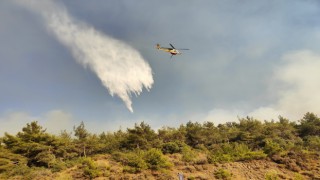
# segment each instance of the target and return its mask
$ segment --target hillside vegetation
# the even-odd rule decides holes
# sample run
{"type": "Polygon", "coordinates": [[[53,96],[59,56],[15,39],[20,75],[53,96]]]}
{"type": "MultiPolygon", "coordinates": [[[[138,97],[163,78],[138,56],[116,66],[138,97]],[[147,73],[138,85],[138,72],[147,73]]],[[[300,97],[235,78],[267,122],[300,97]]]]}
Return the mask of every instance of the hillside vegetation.
{"type": "Polygon", "coordinates": [[[183,173],[185,179],[320,179],[320,119],[314,113],[306,113],[302,119],[297,122],[293,122],[280,116],[278,121],[263,121],[249,117],[240,119],[239,122],[232,122],[216,125],[211,122],[198,123],[191,121],[176,128],[166,127],[155,131],[147,124],[143,122],[125,130],[119,130],[115,132],[104,132],[100,134],[94,134],[87,131],[83,122],[74,128],[73,132],[62,131],[59,135],[50,134],[36,122],[30,122],[15,135],[6,133],[0,139],[0,179],[178,179],[178,173],[183,173]]]}

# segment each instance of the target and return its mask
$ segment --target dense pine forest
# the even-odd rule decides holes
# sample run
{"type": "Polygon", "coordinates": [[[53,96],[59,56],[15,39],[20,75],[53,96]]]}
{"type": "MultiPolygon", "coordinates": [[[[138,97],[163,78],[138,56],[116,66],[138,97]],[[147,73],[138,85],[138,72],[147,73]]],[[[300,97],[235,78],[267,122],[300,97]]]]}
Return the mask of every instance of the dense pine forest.
{"type": "Polygon", "coordinates": [[[242,118],[235,122],[231,122],[216,125],[212,122],[197,123],[191,121],[178,127],[164,127],[156,131],[143,121],[133,127],[113,132],[103,132],[99,135],[88,132],[84,123],[74,127],[73,132],[62,131],[58,136],[46,132],[45,128],[40,126],[36,121],[28,123],[21,131],[14,135],[6,133],[0,138],[0,179],[116,179],[178,179],[177,172],[184,173],[186,179],[237,179],[237,174],[229,168],[230,163],[245,163],[267,161],[275,164],[284,171],[273,171],[271,165],[259,167],[267,172],[261,176],[265,179],[320,179],[320,118],[312,113],[306,113],[299,121],[295,122],[282,117],[275,121],[263,121],[250,117],[242,118]],[[201,174],[202,170],[206,174],[201,174]],[[184,168],[176,169],[183,166],[184,168]]]}

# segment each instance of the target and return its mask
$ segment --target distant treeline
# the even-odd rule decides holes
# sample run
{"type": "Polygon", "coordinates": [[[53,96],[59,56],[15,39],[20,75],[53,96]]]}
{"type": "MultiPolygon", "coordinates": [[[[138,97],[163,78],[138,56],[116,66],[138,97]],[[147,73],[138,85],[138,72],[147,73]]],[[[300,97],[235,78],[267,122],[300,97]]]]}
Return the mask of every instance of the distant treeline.
{"type": "Polygon", "coordinates": [[[50,134],[36,122],[30,122],[19,132],[15,135],[6,133],[0,139],[1,144],[0,149],[0,178],[16,176],[22,176],[37,168],[46,168],[53,172],[58,172],[72,166],[76,163],[80,163],[85,164],[85,174],[91,177],[96,177],[101,175],[90,158],[94,155],[101,154],[108,154],[116,161],[124,165],[124,171],[131,173],[136,173],[146,169],[156,170],[172,167],[172,163],[166,158],[166,154],[177,154],[181,155],[181,160],[190,163],[204,164],[209,163],[215,163],[250,160],[255,159],[275,158],[275,155],[282,156],[292,153],[312,154],[320,152],[320,119],[314,113],[306,113],[302,119],[297,122],[293,122],[283,117],[279,117],[279,121],[263,121],[249,117],[240,119],[239,122],[230,122],[223,124],[216,125],[212,122],[206,122],[202,123],[194,122],[190,122],[183,124],[176,128],[168,127],[164,127],[156,131],[144,122],[137,124],[132,128],[127,128],[125,131],[121,130],[114,132],[104,132],[100,134],[94,134],[87,131],[83,122],[79,126],[75,126],[72,132],[63,131],[58,135],[50,134]]]}

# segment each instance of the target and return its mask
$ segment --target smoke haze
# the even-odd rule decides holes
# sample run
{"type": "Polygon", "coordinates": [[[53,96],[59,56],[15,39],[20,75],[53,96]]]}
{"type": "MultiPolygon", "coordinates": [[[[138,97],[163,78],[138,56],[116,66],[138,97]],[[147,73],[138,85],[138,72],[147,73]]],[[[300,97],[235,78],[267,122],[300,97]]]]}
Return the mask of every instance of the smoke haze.
{"type": "Polygon", "coordinates": [[[72,51],[72,53],[77,62],[85,67],[89,67],[98,77],[102,83],[108,90],[111,96],[117,95],[122,99],[129,111],[133,112],[131,97],[131,93],[138,95],[142,92],[143,88],[151,89],[153,82],[152,71],[148,63],[143,58],[138,51],[134,49],[125,43],[103,34],[99,32],[89,25],[79,21],[70,16],[63,6],[51,0],[44,0],[40,1],[32,0],[15,0],[15,2],[39,14],[43,17],[45,24],[50,32],[63,44],[72,51]]]}
{"type": "Polygon", "coordinates": [[[280,115],[291,120],[299,120],[306,112],[310,112],[320,114],[318,106],[320,103],[320,98],[318,94],[320,87],[320,74],[318,68],[320,65],[320,54],[309,50],[297,50],[285,54],[281,59],[282,64],[277,68],[271,76],[272,81],[270,85],[272,89],[271,93],[276,95],[277,97],[275,102],[266,106],[263,106],[250,111],[249,112],[243,109],[213,109],[203,118],[207,121],[212,121],[214,118],[220,121],[217,123],[223,123],[231,120],[236,121],[237,117],[243,117],[248,116],[263,120],[278,119],[279,115],[280,115]]]}

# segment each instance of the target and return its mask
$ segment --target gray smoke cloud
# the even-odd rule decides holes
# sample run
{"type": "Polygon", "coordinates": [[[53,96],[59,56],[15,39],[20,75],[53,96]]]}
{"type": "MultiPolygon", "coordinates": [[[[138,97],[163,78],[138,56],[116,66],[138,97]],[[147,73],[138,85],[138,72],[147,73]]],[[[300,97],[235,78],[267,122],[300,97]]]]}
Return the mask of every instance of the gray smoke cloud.
{"type": "Polygon", "coordinates": [[[43,18],[49,32],[50,32],[63,44],[70,49],[76,61],[82,65],[91,69],[96,74],[103,84],[108,90],[111,96],[116,95],[122,99],[129,111],[133,112],[131,97],[131,94],[139,95],[142,92],[143,88],[150,90],[153,84],[152,70],[147,62],[143,58],[138,51],[127,44],[123,42],[108,36],[96,30],[91,26],[72,17],[62,5],[53,0],[43,0],[39,1],[35,0],[15,0],[16,3],[31,10],[36,13],[40,14],[43,18]]]}
{"type": "Polygon", "coordinates": [[[263,120],[277,120],[280,115],[291,120],[299,120],[305,113],[310,112],[317,114],[320,114],[319,106],[320,104],[320,97],[318,92],[320,88],[320,73],[318,68],[320,65],[320,54],[309,50],[297,50],[284,54],[280,60],[281,64],[274,71],[270,78],[271,80],[269,85],[272,90],[271,93],[277,97],[275,102],[268,105],[259,107],[255,109],[248,111],[240,108],[236,109],[214,109],[207,113],[203,119],[206,121],[214,121],[218,123],[222,123],[230,121],[237,121],[237,117],[243,117],[248,116],[263,120]]]}

